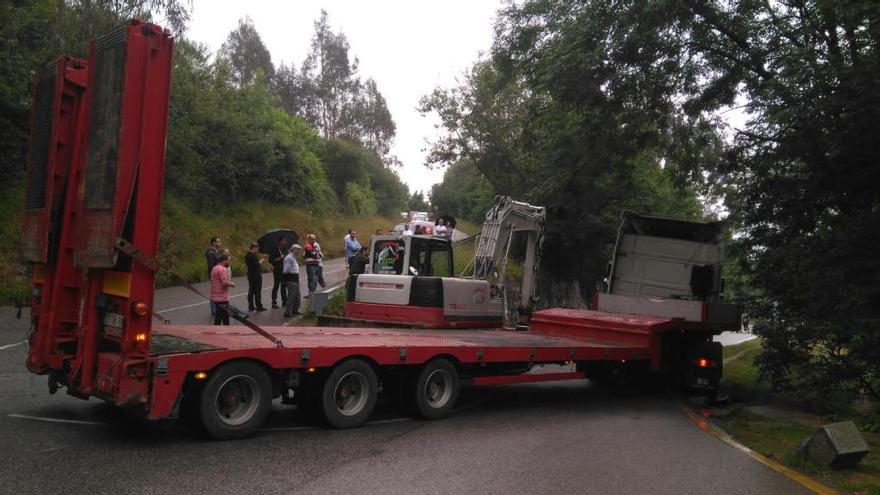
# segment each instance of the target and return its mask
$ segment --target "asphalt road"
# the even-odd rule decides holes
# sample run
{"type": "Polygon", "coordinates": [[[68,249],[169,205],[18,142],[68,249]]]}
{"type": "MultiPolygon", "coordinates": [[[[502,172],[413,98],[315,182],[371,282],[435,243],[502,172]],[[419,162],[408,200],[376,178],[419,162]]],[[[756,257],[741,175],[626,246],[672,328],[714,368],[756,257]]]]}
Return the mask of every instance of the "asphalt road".
{"type": "MultiPolygon", "coordinates": [[[[83,401],[61,393],[48,395],[45,377],[32,375],[24,368],[26,319],[14,320],[11,308],[0,308],[0,485],[5,493],[319,493],[646,493],[777,494],[808,493],[802,487],[705,433],[681,412],[681,398],[670,394],[602,390],[585,381],[464,389],[456,414],[441,421],[421,421],[399,414],[391,405],[381,401],[370,424],[354,430],[335,431],[308,422],[295,408],[275,403],[268,423],[252,438],[224,443],[201,439],[177,421],[149,422],[96,400],[83,401]]],[[[175,323],[209,323],[208,305],[183,288],[157,290],[156,307],[175,323]]],[[[271,310],[252,316],[263,325],[295,323],[284,319],[281,310],[271,310]]],[[[329,261],[324,270],[328,282],[345,278],[341,261],[329,261]]],[[[244,307],[245,282],[241,279],[232,302],[244,307]]]]}
{"type": "MultiPolygon", "coordinates": [[[[213,319],[210,315],[209,304],[206,299],[183,287],[172,287],[156,291],[154,305],[155,310],[174,324],[212,324],[213,319]]],[[[264,273],[262,283],[262,303],[269,310],[262,312],[251,312],[249,318],[260,326],[271,326],[288,325],[296,320],[283,317],[283,308],[271,309],[271,291],[273,284],[272,273],[264,273]]],[[[347,268],[342,258],[324,261],[323,275],[328,288],[344,282],[347,275],[347,268]]],[[[236,286],[231,289],[230,303],[246,312],[248,306],[246,298],[248,287],[246,276],[233,277],[236,286]]],[[[301,311],[308,307],[307,290],[307,280],[305,266],[300,266],[300,293],[303,298],[301,311]]],[[[192,285],[197,290],[207,296],[209,292],[209,282],[192,285]]],[[[239,325],[235,320],[231,320],[231,324],[239,325]]],[[[154,319],[154,323],[161,324],[158,319],[154,319]]],[[[277,303],[281,304],[280,294],[277,303]]]]}

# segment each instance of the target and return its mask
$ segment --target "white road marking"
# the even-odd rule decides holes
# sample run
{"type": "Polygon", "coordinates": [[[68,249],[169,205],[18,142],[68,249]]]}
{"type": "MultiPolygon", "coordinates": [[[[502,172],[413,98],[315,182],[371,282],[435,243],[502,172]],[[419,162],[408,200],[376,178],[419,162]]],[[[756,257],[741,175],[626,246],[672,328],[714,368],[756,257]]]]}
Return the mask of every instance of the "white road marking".
{"type": "Polygon", "coordinates": [[[15,347],[19,345],[23,344],[27,342],[27,340],[22,340],[22,341],[14,343],[1,346],[0,345],[0,350],[3,350],[15,347]]]}
{"type": "MultiPolygon", "coordinates": [[[[206,300],[195,303],[164,309],[157,309],[156,312],[161,314],[209,304],[209,301],[206,300]]],[[[329,277],[335,275],[338,273],[346,272],[347,268],[326,273],[325,275],[329,277]]],[[[230,295],[230,299],[245,296],[247,296],[247,291],[230,295]]],[[[261,292],[271,291],[273,285],[269,285],[266,287],[261,289],[261,292]]],[[[4,349],[0,346],[0,350],[4,349]]]]}
{"type": "Polygon", "coordinates": [[[77,424],[84,425],[105,426],[109,426],[110,423],[90,421],[65,419],[45,417],[33,416],[13,413],[7,416],[14,418],[56,423],[77,424]]]}

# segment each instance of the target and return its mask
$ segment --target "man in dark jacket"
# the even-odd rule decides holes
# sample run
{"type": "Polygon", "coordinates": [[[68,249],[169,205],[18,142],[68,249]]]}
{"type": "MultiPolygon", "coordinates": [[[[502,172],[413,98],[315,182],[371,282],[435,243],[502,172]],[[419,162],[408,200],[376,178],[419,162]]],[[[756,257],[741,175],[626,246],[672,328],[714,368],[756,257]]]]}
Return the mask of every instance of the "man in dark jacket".
{"type": "Polygon", "coordinates": [[[261,265],[265,260],[258,255],[259,244],[252,241],[249,247],[249,251],[245,256],[245,261],[247,268],[248,291],[247,298],[249,311],[264,311],[267,309],[262,305],[261,298],[262,280],[261,265]]]}
{"type": "Polygon", "coordinates": [[[365,273],[366,267],[369,263],[369,250],[368,246],[362,246],[357,255],[351,258],[349,262],[349,276],[346,281],[346,292],[348,300],[353,300],[354,298],[355,283],[357,278],[357,275],[365,273]]]}
{"type": "Polygon", "coordinates": [[[282,306],[286,306],[288,298],[288,291],[283,279],[283,261],[289,250],[287,237],[280,237],[277,246],[269,256],[269,260],[273,267],[273,276],[274,282],[271,294],[272,304],[272,308],[278,308],[277,299],[278,292],[280,291],[281,295],[282,306]]]}
{"type": "MultiPolygon", "coordinates": [[[[217,236],[215,236],[210,239],[210,243],[209,247],[205,252],[206,263],[207,267],[208,278],[209,282],[211,278],[211,273],[215,265],[217,265],[219,258],[221,255],[221,239],[217,236]]],[[[211,315],[215,317],[216,311],[216,306],[212,301],[210,304],[211,315]]]]}

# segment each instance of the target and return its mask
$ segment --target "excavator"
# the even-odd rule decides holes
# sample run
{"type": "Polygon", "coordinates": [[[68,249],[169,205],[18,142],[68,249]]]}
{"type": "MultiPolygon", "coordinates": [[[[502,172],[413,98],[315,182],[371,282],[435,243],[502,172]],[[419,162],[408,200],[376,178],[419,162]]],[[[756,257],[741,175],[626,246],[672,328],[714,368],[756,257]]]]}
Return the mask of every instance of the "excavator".
{"type": "Polygon", "coordinates": [[[346,319],[361,324],[369,323],[427,328],[463,328],[517,326],[525,323],[534,305],[537,279],[546,214],[546,208],[514,200],[507,196],[498,196],[486,214],[481,235],[477,237],[474,258],[458,277],[454,273],[452,242],[448,239],[421,235],[381,235],[372,237],[370,247],[370,261],[368,273],[353,276],[347,285],[346,319]],[[522,279],[516,304],[516,317],[510,318],[509,300],[514,293],[507,284],[506,273],[513,243],[524,237],[525,249],[522,279]]]}

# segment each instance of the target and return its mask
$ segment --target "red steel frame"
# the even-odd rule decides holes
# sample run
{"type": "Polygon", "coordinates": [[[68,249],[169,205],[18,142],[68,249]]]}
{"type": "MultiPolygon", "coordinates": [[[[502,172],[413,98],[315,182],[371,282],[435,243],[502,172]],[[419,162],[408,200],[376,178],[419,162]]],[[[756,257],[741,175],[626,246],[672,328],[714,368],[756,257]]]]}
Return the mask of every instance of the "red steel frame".
{"type": "MultiPolygon", "coordinates": [[[[35,266],[35,287],[42,296],[32,301],[34,318],[28,367],[36,373],[51,372],[50,384],[67,384],[69,394],[85,397],[96,395],[119,404],[146,401],[150,386],[145,378],[149,353],[150,314],[140,315],[131,310],[139,302],[152,307],[154,274],[148,260],[155,257],[158,246],[173,41],[170,32],[154,25],[133,20],[91,45],[88,63],[63,59],[59,63],[55,90],[66,97],[53,99],[52,118],[39,124],[50,126],[50,170],[47,174],[47,202],[59,210],[62,199],[66,200],[57,226],[41,219],[56,212],[31,212],[23,230],[22,251],[33,252],[32,261],[49,263],[35,266]],[[114,178],[112,203],[106,209],[89,208],[87,173],[90,130],[98,121],[118,116],[117,146],[112,156],[114,178]],[[97,78],[98,50],[118,47],[119,58],[107,62],[104,73],[117,77],[118,87],[97,78]],[[111,306],[126,319],[120,336],[106,334],[101,315],[111,306]],[[104,99],[118,97],[118,112],[94,112],[99,91],[104,99]],[[136,259],[119,259],[120,238],[132,244],[140,253],[136,259]],[[53,247],[47,240],[60,231],[61,241],[53,247]]],[[[104,145],[99,135],[97,145],[104,145]]]]}
{"type": "MultiPolygon", "coordinates": [[[[35,296],[31,308],[36,330],[31,341],[31,355],[26,364],[32,372],[41,373],[49,369],[60,369],[66,355],[53,351],[65,348],[65,344],[75,341],[79,315],[79,303],[82,272],[71,264],[50,262],[50,252],[59,259],[71,259],[74,233],[71,227],[76,217],[78,192],[76,187],[81,172],[80,163],[76,158],[82,139],[83,98],[86,86],[86,66],[83,60],[62,57],[51,67],[54,71],[53,95],[41,94],[39,80],[35,85],[35,101],[51,97],[52,105],[48,117],[50,126],[46,152],[45,199],[42,208],[26,209],[23,218],[21,246],[24,258],[34,262],[34,282],[35,296]],[[53,237],[56,243],[50,246],[53,237]]],[[[34,167],[42,165],[33,163],[35,115],[32,119],[31,150],[28,174],[34,173],[34,167]]],[[[37,77],[49,77],[47,72],[37,77]]]]}
{"type": "MultiPolygon", "coordinates": [[[[102,321],[97,302],[104,290],[108,275],[103,269],[114,268],[118,260],[117,243],[125,234],[126,222],[130,222],[129,240],[144,258],[155,259],[158,247],[158,237],[163,190],[165,142],[170,91],[173,39],[168,31],[154,25],[133,21],[124,26],[125,40],[115,184],[112,207],[104,210],[84,208],[76,229],[81,243],[75,252],[75,262],[87,270],[88,289],[83,308],[83,335],[74,367],[73,383],[78,383],[79,392],[85,395],[97,394],[121,404],[143,400],[149,387],[144,378],[146,372],[151,314],[139,316],[128,309],[140,302],[151,308],[154,294],[154,271],[136,259],[124,271],[128,276],[127,296],[118,296],[111,299],[127,320],[121,337],[113,337],[101,332],[102,321]],[[104,341],[115,341],[119,352],[97,352],[104,341]]],[[[96,43],[92,42],[90,53],[90,88],[96,78],[96,43]]],[[[94,92],[89,92],[87,107],[94,102],[94,92]]],[[[101,118],[95,114],[88,118],[101,118]]]]}

